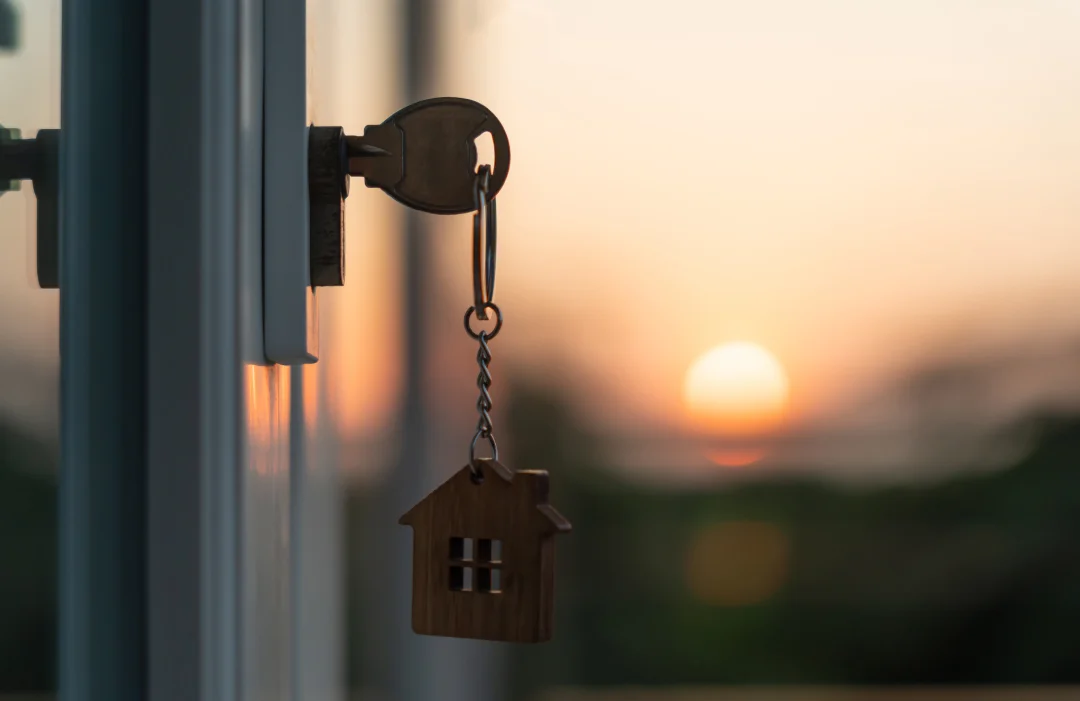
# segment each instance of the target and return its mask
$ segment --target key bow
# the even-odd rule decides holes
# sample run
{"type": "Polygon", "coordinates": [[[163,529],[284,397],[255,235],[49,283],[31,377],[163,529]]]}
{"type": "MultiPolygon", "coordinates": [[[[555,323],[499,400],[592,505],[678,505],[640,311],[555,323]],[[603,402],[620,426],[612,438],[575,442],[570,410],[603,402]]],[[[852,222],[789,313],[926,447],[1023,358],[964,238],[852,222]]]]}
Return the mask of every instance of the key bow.
{"type": "Polygon", "coordinates": [[[475,183],[477,163],[476,137],[490,132],[494,143],[495,157],[488,189],[493,199],[506,180],[510,163],[509,141],[505,130],[493,112],[478,102],[462,98],[444,97],[424,100],[407,106],[389,117],[382,124],[366,127],[362,137],[347,136],[349,174],[364,177],[367,187],[379,187],[396,200],[414,209],[439,214],[465,213],[476,210],[475,183]]]}

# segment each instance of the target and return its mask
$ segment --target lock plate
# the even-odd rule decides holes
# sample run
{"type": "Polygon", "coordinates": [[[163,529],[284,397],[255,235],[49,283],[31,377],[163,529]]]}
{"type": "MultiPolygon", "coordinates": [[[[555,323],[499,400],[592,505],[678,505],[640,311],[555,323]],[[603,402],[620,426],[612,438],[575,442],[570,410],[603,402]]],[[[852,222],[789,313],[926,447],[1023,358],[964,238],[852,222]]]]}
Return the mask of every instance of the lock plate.
{"type": "Polygon", "coordinates": [[[364,177],[367,187],[379,187],[396,200],[414,209],[439,214],[454,214],[477,210],[475,182],[477,162],[476,138],[490,132],[494,145],[495,157],[489,187],[490,198],[494,198],[505,182],[510,164],[510,150],[507,134],[495,114],[480,103],[462,98],[444,97],[425,100],[409,105],[392,115],[379,125],[365,127],[364,137],[348,137],[349,173],[364,177]]]}

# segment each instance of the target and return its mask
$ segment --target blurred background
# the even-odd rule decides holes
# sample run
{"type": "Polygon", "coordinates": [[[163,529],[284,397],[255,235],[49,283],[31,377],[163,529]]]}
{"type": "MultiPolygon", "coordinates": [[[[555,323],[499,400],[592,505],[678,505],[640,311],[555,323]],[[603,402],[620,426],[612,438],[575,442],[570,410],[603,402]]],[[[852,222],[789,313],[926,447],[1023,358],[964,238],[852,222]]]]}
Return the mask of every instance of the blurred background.
{"type": "MultiPolygon", "coordinates": [[[[551,471],[553,503],[575,524],[559,541],[556,639],[543,646],[521,647],[415,637],[408,628],[409,534],[396,517],[464,463],[475,420],[475,347],[460,326],[470,299],[470,218],[415,214],[356,182],[348,202],[348,286],[323,294],[323,349],[317,375],[327,443],[344,485],[343,585],[347,606],[342,657],[352,700],[470,699],[558,701],[755,699],[1080,699],[1080,657],[1074,632],[1080,613],[1080,281],[1080,8],[1062,0],[635,2],[627,0],[309,0],[310,108],[315,122],[358,132],[418,98],[459,94],[490,106],[510,134],[514,162],[500,201],[498,301],[507,321],[493,348],[495,434],[510,467],[551,471]]],[[[33,194],[26,188],[0,197],[0,692],[46,692],[55,687],[57,296],[31,286],[33,194]]],[[[0,17],[19,16],[18,44],[0,48],[0,123],[32,132],[59,122],[59,4],[0,0],[0,17]]]]}

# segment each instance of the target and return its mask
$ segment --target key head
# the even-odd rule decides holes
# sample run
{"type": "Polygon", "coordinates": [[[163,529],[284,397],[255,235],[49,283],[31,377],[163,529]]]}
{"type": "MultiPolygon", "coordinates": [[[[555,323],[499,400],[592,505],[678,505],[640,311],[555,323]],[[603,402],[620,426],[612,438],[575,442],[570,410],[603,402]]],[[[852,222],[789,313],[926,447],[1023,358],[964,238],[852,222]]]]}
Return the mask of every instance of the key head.
{"type": "Polygon", "coordinates": [[[463,98],[444,97],[425,100],[409,105],[391,116],[380,125],[366,128],[362,142],[370,151],[383,150],[387,155],[351,153],[349,171],[356,175],[362,175],[368,187],[379,187],[403,204],[422,211],[440,214],[454,214],[475,211],[478,204],[475,199],[475,176],[477,165],[476,137],[489,132],[494,142],[495,156],[489,187],[490,197],[494,197],[505,183],[510,163],[509,141],[503,126],[491,111],[479,103],[463,98]]]}

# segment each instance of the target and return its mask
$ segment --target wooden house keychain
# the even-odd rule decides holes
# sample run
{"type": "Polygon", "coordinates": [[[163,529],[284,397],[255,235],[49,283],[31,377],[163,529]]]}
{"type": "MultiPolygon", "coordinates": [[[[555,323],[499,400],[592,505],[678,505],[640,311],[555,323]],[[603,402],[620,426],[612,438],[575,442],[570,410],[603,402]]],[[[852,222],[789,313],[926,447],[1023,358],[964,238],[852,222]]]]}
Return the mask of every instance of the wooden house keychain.
{"type": "Polygon", "coordinates": [[[493,300],[495,274],[497,225],[495,199],[489,195],[490,166],[477,169],[475,188],[476,210],[473,219],[473,273],[474,303],[465,314],[465,330],[478,344],[479,422],[469,448],[468,463],[403,516],[399,523],[413,527],[412,625],[415,633],[510,642],[544,642],[552,637],[554,594],[554,534],[571,531],[571,523],[548,503],[548,472],[539,470],[515,471],[500,463],[490,413],[492,406],[489,342],[497,336],[503,325],[502,312],[493,300]],[[490,311],[496,321],[492,331],[472,329],[473,317],[486,321],[490,311]],[[493,455],[489,458],[476,457],[479,442],[486,441],[493,455]]]}

